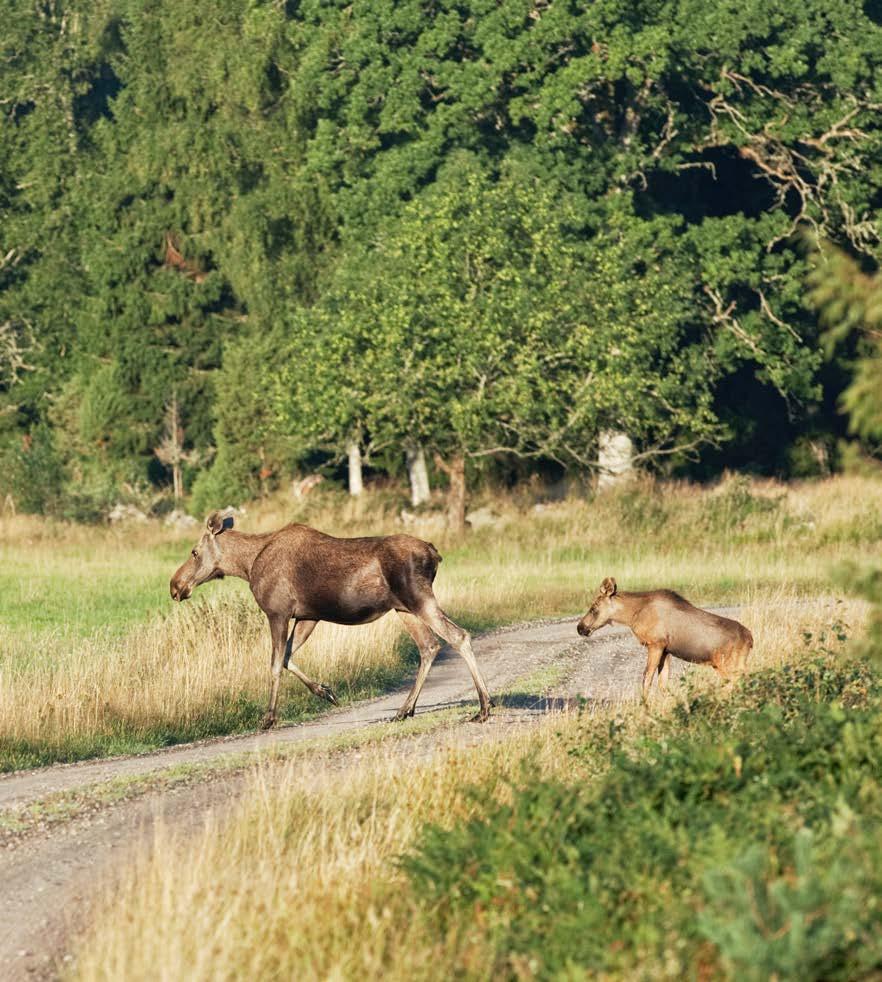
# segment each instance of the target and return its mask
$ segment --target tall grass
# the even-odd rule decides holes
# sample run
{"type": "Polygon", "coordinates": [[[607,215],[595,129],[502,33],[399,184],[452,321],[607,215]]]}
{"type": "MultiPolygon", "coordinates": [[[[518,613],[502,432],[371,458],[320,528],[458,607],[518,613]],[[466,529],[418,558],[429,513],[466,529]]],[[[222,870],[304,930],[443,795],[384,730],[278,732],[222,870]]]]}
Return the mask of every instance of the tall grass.
{"type": "MultiPolygon", "coordinates": [[[[0,740],[0,769],[159,746],[168,742],[246,729],[257,724],[266,695],[270,643],[264,620],[240,580],[209,584],[179,610],[168,599],[168,579],[198,535],[151,525],[101,529],[21,517],[0,520],[0,740]]],[[[458,536],[427,531],[445,556],[436,581],[436,594],[453,617],[474,630],[514,621],[581,613],[603,577],[614,574],[623,589],[674,587],[700,603],[748,596],[773,601],[785,585],[789,596],[812,596],[830,589],[831,571],[840,563],[882,543],[882,482],[864,478],[837,478],[813,484],[790,486],[732,478],[710,489],[678,484],[644,484],[591,498],[539,504],[524,492],[485,497],[499,523],[458,536]]],[[[408,647],[394,614],[367,629],[321,627],[298,656],[305,671],[351,696],[370,691],[401,675],[408,647]]],[[[341,536],[401,531],[394,496],[370,494],[358,502],[333,492],[295,503],[278,498],[257,504],[238,526],[245,531],[269,530],[295,518],[341,536]]],[[[284,680],[282,711],[292,719],[321,707],[294,680],[284,680]]]]}
{"type": "MultiPolygon", "coordinates": [[[[0,768],[10,769],[44,762],[149,748],[187,738],[192,739],[256,727],[265,707],[268,693],[269,643],[265,616],[244,596],[214,597],[209,601],[194,600],[119,640],[98,635],[70,650],[58,643],[44,647],[37,657],[26,658],[24,651],[0,666],[0,768]]],[[[355,629],[322,623],[297,660],[307,674],[331,685],[343,699],[370,693],[397,678],[402,670],[401,627],[395,619],[386,619],[355,629]]],[[[280,706],[283,717],[301,718],[322,708],[300,683],[290,677],[284,679],[280,706]]]]}
{"type": "MultiPolygon", "coordinates": [[[[78,980],[141,979],[434,979],[442,975],[470,979],[543,977],[541,946],[534,956],[497,950],[493,910],[476,903],[462,920],[449,915],[441,930],[436,904],[402,864],[403,856],[419,855],[428,825],[455,831],[508,802],[525,780],[525,762],[546,781],[569,787],[594,786],[614,765],[607,746],[611,736],[637,760],[647,734],[673,738],[672,721],[698,705],[694,692],[688,701],[656,699],[649,713],[628,705],[591,717],[575,715],[553,718],[535,730],[478,749],[450,752],[418,765],[381,749],[370,751],[344,777],[301,761],[280,771],[256,771],[238,814],[224,826],[212,823],[196,841],[179,842],[171,831],[160,830],[154,845],[107,900],[101,916],[79,946],[75,976],[78,980]]],[[[819,600],[780,617],[762,602],[745,614],[759,641],[754,669],[801,661],[801,653],[826,648],[827,659],[839,657],[841,625],[849,621],[858,630],[865,615],[864,606],[819,600]]],[[[454,856],[446,874],[464,885],[487,870],[458,863],[454,856]]],[[[560,838],[539,842],[548,866],[564,861],[560,838]]],[[[519,885],[501,870],[490,878],[494,889],[514,898],[519,885]]],[[[542,906],[522,897],[533,921],[543,921],[542,906]]],[[[720,691],[711,672],[695,673],[705,687],[720,691]]],[[[776,688],[772,677],[758,699],[776,688]]],[[[688,837],[688,815],[682,815],[683,834],[688,837]]],[[[450,899],[454,902],[461,887],[452,885],[450,899]]],[[[583,977],[574,965],[567,978],[583,977]]],[[[675,961],[673,975],[682,970],[682,960],[675,961]]],[[[519,817],[508,814],[513,828],[519,817]]]]}

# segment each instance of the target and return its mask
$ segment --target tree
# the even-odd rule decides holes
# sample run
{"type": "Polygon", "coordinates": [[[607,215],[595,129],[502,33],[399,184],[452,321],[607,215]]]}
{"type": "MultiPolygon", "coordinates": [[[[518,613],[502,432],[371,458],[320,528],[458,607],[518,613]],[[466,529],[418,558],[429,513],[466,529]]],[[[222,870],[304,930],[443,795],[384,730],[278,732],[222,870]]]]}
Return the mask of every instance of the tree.
{"type": "Polygon", "coordinates": [[[402,447],[414,442],[429,449],[450,480],[450,524],[460,528],[464,518],[466,461],[501,455],[548,457],[589,467],[600,427],[621,426],[641,441],[644,457],[714,436],[709,396],[713,370],[690,319],[690,292],[665,278],[649,256],[649,235],[636,262],[634,233],[625,222],[611,234],[584,243],[569,224],[577,219],[555,188],[516,175],[495,183],[466,159],[459,159],[405,209],[399,222],[374,249],[354,262],[361,275],[345,277],[329,350],[343,351],[344,340],[362,339],[358,361],[346,353],[335,365],[357,367],[360,389],[347,380],[347,394],[363,393],[364,420],[378,445],[402,447]]]}
{"type": "Polygon", "coordinates": [[[867,441],[882,441],[882,273],[866,274],[856,260],[841,250],[826,244],[814,253],[814,261],[809,277],[811,302],[817,307],[827,328],[824,338],[827,355],[831,357],[847,341],[858,338],[852,350],[852,378],[841,397],[841,409],[849,416],[849,430],[867,441]]]}

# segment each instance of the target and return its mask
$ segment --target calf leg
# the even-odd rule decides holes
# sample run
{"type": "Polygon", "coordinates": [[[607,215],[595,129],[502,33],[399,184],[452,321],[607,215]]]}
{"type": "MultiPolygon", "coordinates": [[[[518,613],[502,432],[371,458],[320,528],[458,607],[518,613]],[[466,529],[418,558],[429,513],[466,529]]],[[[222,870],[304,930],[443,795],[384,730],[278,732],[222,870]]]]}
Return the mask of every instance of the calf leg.
{"type": "Polygon", "coordinates": [[[424,683],[433,662],[441,646],[433,632],[417,617],[407,612],[397,611],[407,630],[417,645],[420,655],[420,665],[413,685],[402,707],[396,714],[394,718],[397,722],[415,714],[415,707],[424,683]]]}
{"type": "Polygon", "coordinates": [[[671,657],[669,652],[664,651],[659,662],[658,671],[658,685],[660,690],[666,691],[669,678],[671,657]]]}
{"type": "Polygon", "coordinates": [[[649,645],[647,651],[647,663],[643,674],[642,691],[643,700],[647,699],[652,679],[659,665],[664,654],[664,649],[662,645],[649,645]]]}
{"type": "Polygon", "coordinates": [[[453,646],[464,659],[472,676],[479,698],[480,710],[473,720],[484,722],[489,718],[492,703],[486,686],[472,650],[470,634],[450,620],[440,607],[435,598],[431,597],[423,606],[418,613],[419,618],[435,633],[453,646]]]}

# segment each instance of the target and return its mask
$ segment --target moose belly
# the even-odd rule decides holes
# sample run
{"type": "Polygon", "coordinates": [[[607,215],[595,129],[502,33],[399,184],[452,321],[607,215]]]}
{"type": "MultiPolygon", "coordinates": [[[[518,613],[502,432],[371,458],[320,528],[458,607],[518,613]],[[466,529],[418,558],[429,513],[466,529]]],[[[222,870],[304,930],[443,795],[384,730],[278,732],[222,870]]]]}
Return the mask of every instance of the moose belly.
{"type": "Polygon", "coordinates": [[[700,624],[695,630],[687,632],[679,632],[670,638],[665,649],[680,659],[695,663],[705,663],[711,661],[716,651],[726,643],[727,639],[716,631],[702,630],[700,624]]]}
{"type": "Polygon", "coordinates": [[[387,606],[374,603],[342,603],[338,600],[329,598],[323,601],[315,601],[305,604],[299,604],[295,614],[298,619],[305,619],[330,622],[350,626],[370,623],[378,619],[391,609],[387,606]]]}
{"type": "Polygon", "coordinates": [[[705,663],[711,660],[712,652],[705,648],[691,644],[683,644],[679,645],[673,645],[665,649],[675,656],[690,663],[705,663]]]}

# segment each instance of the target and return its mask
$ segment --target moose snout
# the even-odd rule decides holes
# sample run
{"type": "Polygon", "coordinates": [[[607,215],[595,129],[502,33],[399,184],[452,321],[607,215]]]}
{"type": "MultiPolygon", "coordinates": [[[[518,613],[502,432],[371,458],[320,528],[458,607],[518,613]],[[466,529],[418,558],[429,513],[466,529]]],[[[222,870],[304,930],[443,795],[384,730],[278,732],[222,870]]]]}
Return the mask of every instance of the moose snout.
{"type": "Polygon", "coordinates": [[[172,579],[170,583],[170,590],[171,598],[176,601],[183,601],[189,598],[191,591],[186,587],[178,583],[177,579],[172,579]]]}
{"type": "Polygon", "coordinates": [[[584,620],[581,620],[577,626],[577,630],[579,634],[585,637],[589,637],[593,630],[586,624],[584,620]]]}

